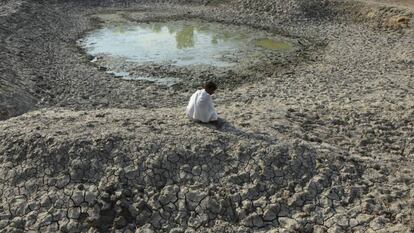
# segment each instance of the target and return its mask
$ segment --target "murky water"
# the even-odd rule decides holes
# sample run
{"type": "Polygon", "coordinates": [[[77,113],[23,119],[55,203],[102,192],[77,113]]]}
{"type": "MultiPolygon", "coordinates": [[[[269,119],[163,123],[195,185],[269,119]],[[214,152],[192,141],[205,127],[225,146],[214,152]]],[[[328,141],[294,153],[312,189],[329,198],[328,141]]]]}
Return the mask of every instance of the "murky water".
{"type": "Polygon", "coordinates": [[[260,39],[256,40],[256,45],[264,48],[267,49],[278,50],[289,49],[293,46],[291,44],[283,41],[266,38],[262,38],[264,39],[260,39]]]}
{"type": "Polygon", "coordinates": [[[127,80],[137,80],[153,82],[162,85],[173,86],[187,76],[187,72],[174,72],[187,69],[196,70],[201,74],[211,74],[211,70],[222,70],[218,72],[241,69],[261,63],[266,64],[272,63],[276,59],[283,59],[283,54],[289,54],[295,51],[296,45],[290,40],[273,33],[244,26],[231,25],[197,20],[183,20],[163,22],[139,23],[130,20],[127,16],[131,16],[131,12],[119,12],[110,14],[100,14],[94,15],[104,22],[101,28],[89,33],[82,39],[78,41],[80,46],[88,53],[96,57],[91,61],[98,65],[106,67],[107,71],[115,77],[127,80]]]}
{"type": "Polygon", "coordinates": [[[90,34],[83,40],[82,45],[90,54],[94,55],[105,54],[124,58],[128,61],[143,63],[151,62],[155,63],[179,65],[179,66],[196,65],[227,66],[234,65],[238,59],[234,59],[237,54],[241,52],[251,52],[260,48],[272,50],[285,50],[293,47],[290,43],[274,38],[266,38],[270,34],[246,27],[199,21],[173,21],[171,22],[162,22],[147,23],[132,25],[125,24],[109,25],[90,34]]]}

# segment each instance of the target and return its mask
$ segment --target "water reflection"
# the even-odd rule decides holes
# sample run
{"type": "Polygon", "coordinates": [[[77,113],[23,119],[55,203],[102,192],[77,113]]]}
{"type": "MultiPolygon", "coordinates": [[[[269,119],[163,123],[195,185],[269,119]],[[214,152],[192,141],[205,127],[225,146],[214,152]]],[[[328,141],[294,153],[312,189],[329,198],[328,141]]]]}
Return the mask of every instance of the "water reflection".
{"type": "Polygon", "coordinates": [[[190,26],[186,26],[188,27],[185,27],[181,30],[177,32],[175,37],[176,41],[176,47],[179,49],[189,48],[194,47],[195,43],[194,32],[194,27],[190,26]]]}
{"type": "Polygon", "coordinates": [[[152,28],[153,32],[158,33],[160,33],[162,30],[162,26],[157,24],[154,24],[152,28]]]}
{"type": "Polygon", "coordinates": [[[108,26],[92,33],[85,39],[83,45],[91,55],[106,54],[125,58],[130,61],[139,62],[148,62],[169,63],[181,65],[206,64],[216,66],[228,66],[233,64],[222,58],[229,54],[234,54],[238,51],[246,51],[255,46],[259,46],[268,49],[275,49],[284,48],[291,45],[287,43],[281,44],[276,44],[274,40],[252,42],[252,38],[256,37],[261,34],[256,30],[245,27],[215,23],[210,23],[198,21],[176,21],[172,22],[160,22],[135,25],[119,24],[108,26]]]}
{"type": "Polygon", "coordinates": [[[246,34],[230,33],[232,32],[224,31],[214,30],[214,28],[203,25],[184,25],[186,26],[178,25],[167,25],[163,26],[159,23],[155,24],[149,24],[141,26],[150,30],[155,33],[160,33],[164,30],[168,30],[171,35],[175,35],[176,45],[176,49],[182,49],[191,48],[195,46],[195,42],[197,38],[198,34],[202,34],[211,35],[211,44],[216,46],[220,42],[226,42],[232,39],[235,40],[240,40],[246,38],[246,34]]]}

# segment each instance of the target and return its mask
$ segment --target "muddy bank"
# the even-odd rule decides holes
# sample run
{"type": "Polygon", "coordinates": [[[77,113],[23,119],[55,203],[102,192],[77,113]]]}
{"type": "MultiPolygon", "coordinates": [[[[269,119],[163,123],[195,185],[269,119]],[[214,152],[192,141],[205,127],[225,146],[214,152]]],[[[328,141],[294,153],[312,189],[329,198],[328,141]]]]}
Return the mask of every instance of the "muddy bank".
{"type": "Polygon", "coordinates": [[[301,40],[281,36],[275,33],[239,25],[213,22],[197,19],[192,19],[180,14],[172,15],[162,11],[158,12],[156,19],[145,11],[117,11],[90,15],[94,19],[99,21],[99,29],[89,32],[86,37],[79,40],[79,45],[93,58],[91,62],[96,66],[123,79],[148,80],[155,80],[160,84],[165,83],[177,90],[188,89],[195,89],[208,79],[220,83],[221,90],[234,89],[243,84],[257,81],[266,76],[273,74],[276,70],[280,72],[284,67],[302,62],[306,59],[301,55],[310,51],[301,40]],[[142,37],[138,38],[138,33],[142,33],[142,37]],[[114,41],[122,41],[122,43],[114,43],[114,41]]]}
{"type": "MultiPolygon", "coordinates": [[[[278,137],[242,129],[237,125],[227,122],[219,129],[205,125],[195,125],[180,116],[180,110],[170,108],[148,111],[138,111],[112,109],[92,113],[61,110],[44,111],[26,116],[31,126],[19,132],[28,136],[11,145],[2,138],[3,158],[4,183],[10,185],[25,181],[18,196],[10,195],[14,192],[7,188],[3,194],[3,200],[10,203],[10,217],[20,215],[27,229],[46,231],[65,229],[72,231],[86,231],[92,227],[105,232],[109,229],[151,229],[157,231],[182,231],[189,229],[200,231],[209,229],[216,232],[229,231],[245,231],[283,227],[295,230],[309,231],[314,228],[304,223],[319,217],[313,199],[321,197],[324,208],[330,208],[332,200],[323,196],[335,191],[342,192],[338,198],[348,198],[353,203],[354,193],[346,188],[362,172],[356,162],[349,161],[350,165],[342,169],[341,163],[350,159],[332,148],[321,146],[316,147],[301,141],[282,142],[278,137]],[[293,212],[302,213],[302,206],[306,204],[310,215],[306,218],[299,214],[292,219],[293,212]],[[29,120],[40,116],[48,122],[48,126],[29,120]],[[54,210],[51,216],[40,216],[44,209],[54,210]],[[68,117],[77,117],[77,122],[68,121],[68,117]],[[332,183],[345,187],[332,189],[332,183]],[[11,171],[15,171],[22,175],[16,178],[11,171]],[[46,143],[49,147],[41,149],[37,147],[46,143]],[[109,128],[120,129],[104,133],[109,128]],[[62,126],[66,128],[65,132],[58,131],[62,126]],[[13,166],[16,162],[20,164],[18,169],[13,166]]],[[[368,187],[364,184],[359,192],[366,192],[368,187]]],[[[10,136],[14,130],[2,128],[10,136]]]]}
{"type": "MultiPolygon", "coordinates": [[[[104,107],[134,108],[138,106],[146,106],[153,107],[174,105],[169,96],[174,95],[181,103],[190,92],[180,93],[198,86],[200,82],[209,79],[218,79],[226,89],[245,83],[250,83],[278,73],[288,73],[298,64],[318,57],[318,51],[323,50],[329,40],[338,39],[337,31],[353,19],[369,27],[390,29],[384,21],[394,21],[400,31],[410,25],[412,13],[406,9],[362,7],[361,3],[314,2],[288,1],[274,5],[266,2],[262,8],[256,3],[248,1],[235,3],[201,2],[202,6],[192,6],[188,2],[183,6],[137,3],[131,2],[111,4],[104,2],[73,2],[48,5],[50,12],[44,12],[44,3],[26,3],[18,4],[19,14],[1,17],[2,24],[8,26],[2,28],[2,38],[4,49],[1,55],[2,66],[2,119],[21,114],[33,108],[48,106],[58,106],[82,109],[94,109],[104,107]],[[175,70],[169,72],[161,66],[137,68],[135,73],[151,75],[184,76],[192,81],[177,89],[168,89],[156,94],[152,92],[153,85],[115,80],[109,75],[99,71],[100,67],[91,67],[86,57],[74,43],[86,32],[98,26],[96,21],[90,18],[90,14],[126,9],[131,10],[138,10],[142,12],[139,17],[131,20],[143,21],[190,18],[200,18],[206,20],[245,25],[273,31],[296,40],[303,48],[293,57],[281,57],[279,61],[266,63],[236,72],[225,72],[206,70],[175,70]],[[230,5],[236,8],[222,7],[230,5]]],[[[409,64],[412,62],[412,53],[408,50],[395,53],[396,58],[409,64]]],[[[394,30],[388,34],[394,42],[400,39],[400,34],[394,30]]],[[[352,29],[343,29],[353,36],[352,29]]],[[[380,32],[373,37],[382,37],[380,32]]],[[[400,51],[406,44],[401,43],[400,51]]]]}
{"type": "MultiPolygon", "coordinates": [[[[45,232],[136,232],[379,232],[413,232],[414,189],[413,185],[414,145],[413,98],[414,50],[411,9],[373,3],[325,1],[260,1],[236,0],[232,1],[177,1],[152,3],[95,1],[70,2],[22,1],[20,5],[10,1],[0,5],[1,70],[0,79],[1,118],[6,119],[19,114],[24,115],[0,122],[0,230],[6,232],[40,231],[45,232]],[[90,62],[90,58],[77,46],[76,41],[100,25],[91,15],[118,10],[136,11],[145,16],[137,19],[150,21],[190,18],[248,26],[272,31],[300,42],[303,48],[294,58],[249,70],[244,76],[237,72],[222,74],[226,81],[217,80],[221,87],[214,98],[219,113],[224,120],[220,128],[192,123],[183,117],[183,109],[198,82],[213,78],[214,72],[181,71],[193,80],[171,88],[143,81],[128,81],[117,79],[90,62]]],[[[167,72],[164,66],[141,68],[141,72],[167,72]]]]}

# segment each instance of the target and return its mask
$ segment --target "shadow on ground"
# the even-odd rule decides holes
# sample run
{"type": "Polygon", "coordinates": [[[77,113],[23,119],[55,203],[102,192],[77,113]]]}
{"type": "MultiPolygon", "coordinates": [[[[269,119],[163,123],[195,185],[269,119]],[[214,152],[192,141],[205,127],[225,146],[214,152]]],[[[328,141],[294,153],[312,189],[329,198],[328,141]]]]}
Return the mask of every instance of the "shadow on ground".
{"type": "Polygon", "coordinates": [[[220,118],[217,121],[209,123],[197,122],[196,123],[204,127],[205,127],[216,130],[220,132],[227,133],[246,139],[250,139],[267,142],[267,143],[272,144],[276,143],[277,139],[265,133],[259,132],[249,132],[240,128],[237,127],[229,121],[226,120],[226,119],[220,118]]]}

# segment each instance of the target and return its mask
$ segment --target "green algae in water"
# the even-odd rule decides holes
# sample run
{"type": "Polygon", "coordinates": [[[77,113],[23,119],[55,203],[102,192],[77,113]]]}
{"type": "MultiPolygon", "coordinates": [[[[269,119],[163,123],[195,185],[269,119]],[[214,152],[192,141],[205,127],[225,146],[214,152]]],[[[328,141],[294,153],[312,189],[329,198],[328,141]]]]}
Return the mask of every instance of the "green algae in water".
{"type": "Polygon", "coordinates": [[[290,43],[282,41],[273,40],[273,39],[264,38],[262,39],[256,40],[256,46],[258,46],[266,49],[277,50],[288,49],[292,48],[292,45],[290,43]]]}

